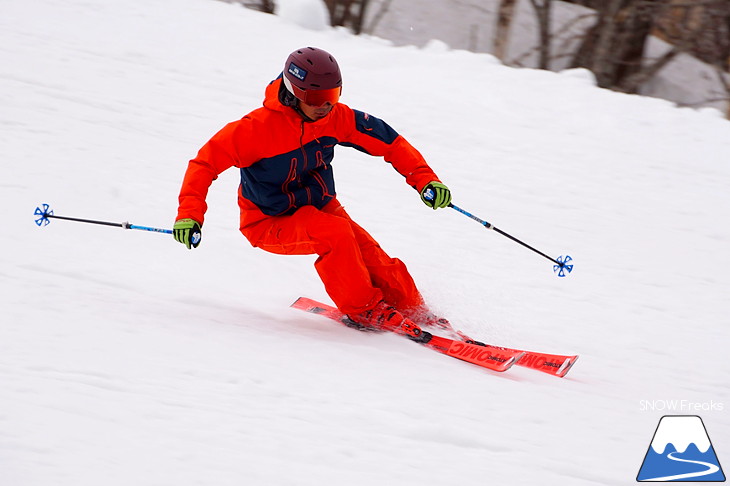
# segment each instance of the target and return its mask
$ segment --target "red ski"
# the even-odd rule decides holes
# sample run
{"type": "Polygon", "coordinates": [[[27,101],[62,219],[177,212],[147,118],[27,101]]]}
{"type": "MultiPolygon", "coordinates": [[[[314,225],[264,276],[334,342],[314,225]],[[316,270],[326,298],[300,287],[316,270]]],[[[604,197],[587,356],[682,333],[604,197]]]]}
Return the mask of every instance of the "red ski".
{"type": "Polygon", "coordinates": [[[523,357],[519,359],[516,365],[533,369],[561,378],[565,376],[575,363],[579,356],[577,355],[561,355],[551,354],[501,347],[484,343],[473,339],[462,332],[456,330],[448,324],[440,328],[453,334],[461,340],[470,343],[489,347],[499,349],[510,352],[520,352],[524,353],[523,357]]]}
{"type": "MultiPolygon", "coordinates": [[[[446,355],[457,358],[494,371],[502,372],[507,370],[524,356],[522,351],[512,350],[451,339],[439,336],[431,335],[430,339],[422,344],[427,347],[446,355]]],[[[362,325],[351,320],[335,307],[306,298],[301,297],[293,303],[291,307],[327,317],[349,327],[364,331],[380,331],[376,329],[362,325]]]]}
{"type": "MultiPolygon", "coordinates": [[[[525,351],[523,356],[516,364],[520,366],[530,368],[559,377],[565,377],[568,372],[572,368],[579,356],[577,355],[558,355],[535,352],[525,351]]],[[[507,351],[515,351],[509,348],[501,348],[507,351]]]]}
{"type": "Polygon", "coordinates": [[[463,341],[479,345],[489,346],[493,348],[502,349],[506,351],[516,351],[524,353],[523,357],[516,363],[516,365],[533,369],[561,378],[565,376],[575,363],[579,356],[577,355],[561,355],[514,349],[486,344],[469,337],[461,331],[457,331],[452,328],[445,328],[454,333],[463,341]]]}
{"type": "MultiPolygon", "coordinates": [[[[449,355],[472,362],[464,357],[473,354],[479,356],[472,347],[459,349],[458,344],[463,343],[487,349],[496,360],[516,357],[516,365],[529,368],[562,378],[568,373],[578,359],[579,355],[563,355],[551,354],[501,347],[484,343],[473,339],[465,334],[450,327],[441,328],[455,335],[460,340],[454,340],[434,335],[427,346],[449,355]],[[449,354],[448,349],[452,349],[453,354],[449,354]],[[465,356],[455,356],[460,353],[465,356]]],[[[347,326],[367,331],[375,330],[358,324],[350,320],[336,308],[301,296],[292,306],[293,307],[313,313],[322,314],[347,326]]]]}

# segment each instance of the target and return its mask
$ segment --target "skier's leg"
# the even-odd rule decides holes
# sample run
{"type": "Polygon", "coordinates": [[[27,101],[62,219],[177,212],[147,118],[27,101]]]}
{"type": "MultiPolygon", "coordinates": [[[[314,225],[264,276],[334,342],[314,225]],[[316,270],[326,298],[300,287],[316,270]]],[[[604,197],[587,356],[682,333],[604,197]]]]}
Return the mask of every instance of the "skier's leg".
{"type": "Polygon", "coordinates": [[[313,206],[304,206],[291,215],[265,218],[244,233],[253,245],[273,253],[288,255],[319,254],[315,266],[328,294],[339,309],[348,314],[357,314],[373,308],[383,297],[382,291],[374,285],[367,267],[364,261],[358,241],[348,218],[344,218],[319,210],[313,206]]]}
{"type": "Polygon", "coordinates": [[[348,216],[341,204],[333,207],[329,206],[324,210],[331,210],[334,215],[344,218],[348,221],[361,252],[363,260],[374,286],[382,290],[384,300],[400,309],[421,308],[424,304],[423,299],[404,263],[399,259],[390,257],[370,234],[348,216]]]}

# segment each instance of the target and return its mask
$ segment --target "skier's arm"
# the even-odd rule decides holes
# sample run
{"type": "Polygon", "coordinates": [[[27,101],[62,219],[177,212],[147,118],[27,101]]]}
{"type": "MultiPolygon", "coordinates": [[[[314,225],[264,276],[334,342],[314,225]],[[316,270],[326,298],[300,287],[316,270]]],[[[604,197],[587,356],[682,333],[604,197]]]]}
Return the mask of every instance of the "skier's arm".
{"type": "Polygon", "coordinates": [[[370,155],[381,156],[394,167],[396,171],[405,177],[407,183],[420,192],[431,182],[440,182],[439,178],[428,165],[421,153],[384,121],[371,115],[347,107],[351,118],[349,125],[351,129],[348,133],[346,139],[340,142],[342,145],[351,146],[370,155]]]}
{"type": "Polygon", "coordinates": [[[238,159],[233,143],[237,122],[226,126],[201,148],[196,157],[189,162],[183,181],[179,196],[179,206],[176,220],[191,219],[198,223],[202,226],[207,208],[206,198],[210,186],[220,173],[235,165],[238,159]]]}

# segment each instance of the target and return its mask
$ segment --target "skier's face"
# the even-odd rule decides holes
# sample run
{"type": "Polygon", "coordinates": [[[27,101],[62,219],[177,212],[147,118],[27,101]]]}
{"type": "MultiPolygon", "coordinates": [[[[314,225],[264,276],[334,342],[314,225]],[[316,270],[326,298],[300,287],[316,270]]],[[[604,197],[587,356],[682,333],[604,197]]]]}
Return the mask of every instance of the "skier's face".
{"type": "Polygon", "coordinates": [[[300,108],[305,115],[311,119],[316,121],[323,118],[329,114],[332,109],[334,105],[328,101],[319,106],[315,106],[300,102],[300,108]]]}

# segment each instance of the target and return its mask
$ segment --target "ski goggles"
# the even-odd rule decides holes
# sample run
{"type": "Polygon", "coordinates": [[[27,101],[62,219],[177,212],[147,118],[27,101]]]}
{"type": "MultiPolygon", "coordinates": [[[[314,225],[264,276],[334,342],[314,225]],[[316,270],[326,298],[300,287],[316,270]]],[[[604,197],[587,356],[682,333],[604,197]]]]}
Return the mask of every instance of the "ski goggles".
{"type": "Polygon", "coordinates": [[[322,90],[303,90],[294,86],[294,95],[303,102],[308,105],[318,107],[323,105],[328,102],[333,105],[337,103],[339,100],[342,88],[340,87],[322,90]]]}
{"type": "Polygon", "coordinates": [[[328,102],[333,105],[338,102],[341,94],[342,86],[334,88],[319,90],[305,90],[294,85],[285,78],[285,83],[287,87],[294,95],[299,100],[308,105],[318,107],[323,105],[328,102]]]}

